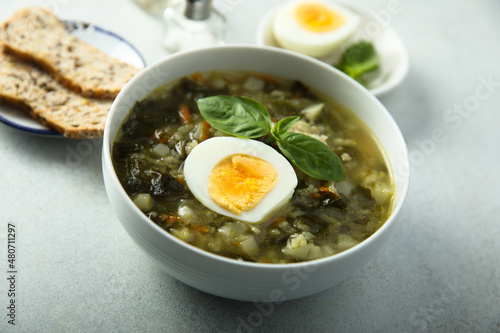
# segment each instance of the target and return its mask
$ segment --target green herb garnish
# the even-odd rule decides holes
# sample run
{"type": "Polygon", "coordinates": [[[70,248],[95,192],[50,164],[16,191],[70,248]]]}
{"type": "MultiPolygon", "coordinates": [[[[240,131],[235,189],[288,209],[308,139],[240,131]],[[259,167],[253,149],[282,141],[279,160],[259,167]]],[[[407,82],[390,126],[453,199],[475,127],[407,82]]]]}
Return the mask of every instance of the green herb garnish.
{"type": "Polygon", "coordinates": [[[202,115],[211,126],[217,129],[238,137],[249,138],[255,138],[263,136],[270,133],[272,124],[271,119],[267,110],[262,104],[249,98],[243,97],[225,96],[221,95],[201,99],[197,101],[198,106],[202,115]]]}
{"type": "Polygon", "coordinates": [[[270,136],[277,144],[282,153],[298,168],[311,177],[331,181],[345,180],[345,174],[341,160],[326,144],[306,135],[289,131],[293,125],[299,118],[298,116],[283,118],[273,126],[270,115],[264,105],[250,98],[231,96],[213,96],[200,99],[197,102],[201,115],[213,127],[226,133],[243,138],[256,138],[270,136]]]}
{"type": "Polygon", "coordinates": [[[374,71],[378,68],[380,59],[376,52],[374,45],[371,43],[366,41],[362,41],[349,47],[344,53],[339,63],[335,67],[339,69],[362,84],[366,86],[367,83],[363,76],[366,73],[374,71]]]}

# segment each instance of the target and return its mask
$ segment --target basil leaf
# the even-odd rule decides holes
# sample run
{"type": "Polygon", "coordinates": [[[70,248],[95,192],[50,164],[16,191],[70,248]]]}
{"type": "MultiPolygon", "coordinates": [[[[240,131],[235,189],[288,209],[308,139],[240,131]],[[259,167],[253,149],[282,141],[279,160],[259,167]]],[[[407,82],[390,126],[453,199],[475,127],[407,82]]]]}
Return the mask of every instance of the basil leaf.
{"type": "Polygon", "coordinates": [[[329,181],[345,180],[345,175],[342,162],[338,156],[325,144],[311,137],[299,133],[289,132],[277,139],[278,146],[284,155],[301,170],[310,176],[316,178],[329,181]]]}
{"type": "Polygon", "coordinates": [[[366,84],[365,80],[363,78],[363,74],[376,70],[378,67],[380,59],[372,43],[366,41],[362,41],[349,47],[344,53],[339,63],[336,67],[361,83],[366,84]]]}
{"type": "Polygon", "coordinates": [[[282,119],[278,122],[275,125],[273,129],[272,133],[275,138],[278,138],[282,136],[290,130],[291,128],[300,117],[298,116],[290,116],[292,117],[287,117],[282,119]]]}
{"type": "Polygon", "coordinates": [[[249,138],[255,138],[263,136],[271,132],[271,119],[267,110],[262,104],[249,98],[232,96],[225,96],[215,96],[199,99],[197,103],[201,114],[208,123],[213,127],[226,133],[240,137],[249,138]]]}

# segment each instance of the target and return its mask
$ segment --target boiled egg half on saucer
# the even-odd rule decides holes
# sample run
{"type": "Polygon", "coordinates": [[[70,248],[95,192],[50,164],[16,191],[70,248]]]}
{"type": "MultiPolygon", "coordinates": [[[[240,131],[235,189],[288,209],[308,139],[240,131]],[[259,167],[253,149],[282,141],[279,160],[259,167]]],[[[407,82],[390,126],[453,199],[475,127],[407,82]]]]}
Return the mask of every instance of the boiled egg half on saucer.
{"type": "Polygon", "coordinates": [[[280,47],[318,58],[328,55],[340,48],[356,31],[360,22],[360,18],[357,14],[342,6],[331,2],[316,0],[301,0],[288,3],[279,9],[274,19],[272,26],[272,30],[276,41],[280,47]]]}

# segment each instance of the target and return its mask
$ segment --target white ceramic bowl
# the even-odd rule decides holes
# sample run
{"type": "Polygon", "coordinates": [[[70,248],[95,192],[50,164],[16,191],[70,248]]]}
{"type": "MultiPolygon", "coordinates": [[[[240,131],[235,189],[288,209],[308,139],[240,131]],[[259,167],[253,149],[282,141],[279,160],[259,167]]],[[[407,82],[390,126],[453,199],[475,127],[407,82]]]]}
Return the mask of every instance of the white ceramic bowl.
{"type": "Polygon", "coordinates": [[[378,100],[363,87],[339,71],[320,61],[278,48],[236,45],[209,48],[174,54],[146,68],[133,78],[122,90],[111,107],[104,133],[103,152],[103,177],[110,202],[117,216],[129,234],[147,254],[160,264],[171,276],[197,289],[226,298],[248,301],[268,301],[277,302],[308,296],[332,287],[359,269],[372,258],[388,239],[389,233],[398,216],[407,192],[409,179],[409,167],[407,150],[402,134],[390,114],[378,100]],[[332,97],[355,112],[371,129],[383,145],[394,173],[396,189],[394,208],[389,220],[374,234],[362,243],[344,252],[324,259],[294,264],[263,264],[238,261],[203,251],[180,240],[163,230],[149,219],[135,206],[122,187],[115,173],[111,160],[112,146],[117,130],[135,102],[142,99],[155,88],[197,71],[208,71],[212,70],[251,70],[300,80],[306,84],[332,97]]]}

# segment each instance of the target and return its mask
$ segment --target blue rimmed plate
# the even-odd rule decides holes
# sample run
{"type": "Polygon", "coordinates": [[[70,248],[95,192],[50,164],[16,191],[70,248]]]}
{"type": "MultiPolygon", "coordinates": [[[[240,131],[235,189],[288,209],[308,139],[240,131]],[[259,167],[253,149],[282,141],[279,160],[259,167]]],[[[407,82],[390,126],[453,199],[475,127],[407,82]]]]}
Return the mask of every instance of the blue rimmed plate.
{"type": "MultiPolygon", "coordinates": [[[[113,57],[123,61],[141,69],[146,66],[144,59],[134,47],[119,35],[92,24],[74,21],[63,21],[68,31],[79,38],[98,48],[113,57]]],[[[3,104],[0,104],[0,122],[27,133],[37,135],[52,137],[65,137],[59,133],[54,131],[39,123],[34,119],[30,117],[28,113],[20,109],[3,104]]]]}

